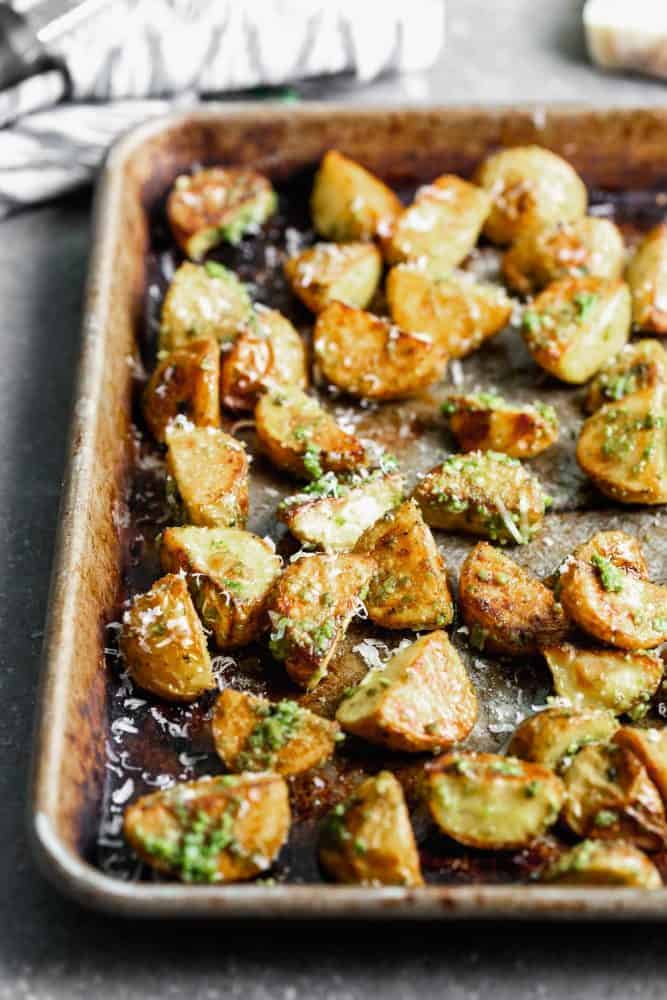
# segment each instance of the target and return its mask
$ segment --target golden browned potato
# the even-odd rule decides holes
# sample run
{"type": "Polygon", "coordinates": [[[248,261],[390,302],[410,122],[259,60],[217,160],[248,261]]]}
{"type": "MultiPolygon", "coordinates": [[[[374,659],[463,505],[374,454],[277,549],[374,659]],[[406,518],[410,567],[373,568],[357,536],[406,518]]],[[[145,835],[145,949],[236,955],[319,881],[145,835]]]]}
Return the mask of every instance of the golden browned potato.
{"type": "Polygon", "coordinates": [[[667,827],[664,808],[658,791],[638,757],[624,747],[612,743],[587,745],[577,753],[564,775],[566,794],[562,818],[577,836],[599,839],[624,839],[641,849],[652,851],[664,849],[667,836],[667,827]]]}
{"type": "Polygon", "coordinates": [[[215,681],[207,648],[205,635],[192,603],[185,580],[180,575],[167,575],[155,582],[149,591],[136,596],[124,614],[120,642],[121,651],[131,676],[137,685],[163,698],[174,701],[192,701],[206,691],[215,687],[215,681]]]}
{"type": "Polygon", "coordinates": [[[511,541],[521,544],[527,543],[536,532],[551,501],[544,493],[538,480],[515,459],[489,451],[450,456],[444,463],[427,473],[415,488],[413,496],[421,508],[425,521],[433,527],[479,535],[502,543],[511,541]]]}
{"type": "Polygon", "coordinates": [[[485,220],[491,208],[491,198],[487,192],[455,175],[447,174],[418,189],[414,201],[395,220],[389,236],[383,239],[382,244],[386,259],[393,264],[408,261],[423,261],[433,276],[443,276],[459,265],[475,246],[485,220]]]}
{"type": "Polygon", "coordinates": [[[493,451],[503,453],[515,458],[531,458],[540,454],[557,441],[559,433],[559,422],[553,407],[537,402],[530,404],[512,404],[493,392],[465,395],[451,395],[442,407],[442,412],[448,417],[450,429],[463,451],[493,451]]]}
{"type": "Polygon", "coordinates": [[[211,338],[223,344],[232,341],[238,333],[252,318],[253,307],[247,290],[235,274],[217,262],[211,261],[201,266],[186,261],[176,271],[170,283],[162,308],[159,341],[160,352],[168,353],[196,339],[211,338]]]}
{"type": "Polygon", "coordinates": [[[643,339],[627,345],[603,367],[590,384],[585,405],[587,412],[593,413],[605,404],[618,402],[626,397],[644,389],[653,388],[659,384],[667,381],[667,356],[661,344],[656,339],[643,339]]]}
{"type": "Polygon", "coordinates": [[[566,278],[552,283],[540,294],[523,314],[523,337],[536,363],[549,373],[568,384],[583,384],[623,347],[630,334],[631,312],[630,293],[627,285],[621,281],[592,277],[566,278]]]}
{"type": "Polygon", "coordinates": [[[295,387],[285,386],[267,392],[260,399],[255,410],[256,431],[260,446],[276,466],[306,479],[319,479],[326,470],[341,473],[353,471],[367,464],[364,446],[357,438],[342,429],[314,398],[295,387]]]}
{"type": "Polygon", "coordinates": [[[124,823],[125,837],[140,858],[159,871],[176,877],[185,882],[206,883],[233,882],[251,879],[271,866],[288,835],[291,820],[287,784],[282,776],[270,773],[212,776],[181,783],[145,796],[127,808],[124,823]]]}
{"type": "Polygon", "coordinates": [[[159,441],[164,441],[167,428],[171,421],[182,415],[197,427],[220,427],[219,377],[220,361],[218,343],[211,339],[193,341],[187,345],[176,349],[158,364],[149,381],[143,396],[143,411],[146,422],[153,436],[159,441]]]}
{"type": "Polygon", "coordinates": [[[632,888],[657,889],[662,887],[662,879],[657,869],[645,854],[630,844],[620,841],[607,841],[585,840],[566,851],[554,862],[547,866],[540,874],[540,880],[551,884],[621,886],[632,888]]]}
{"type": "Polygon", "coordinates": [[[640,718],[645,712],[662,679],[663,667],[661,657],[648,652],[620,650],[606,648],[588,649],[578,648],[568,643],[545,646],[543,653],[553,676],[555,690],[559,696],[567,699],[577,710],[585,708],[605,708],[617,714],[627,713],[640,718]]]}
{"type": "Polygon", "coordinates": [[[386,234],[403,207],[396,195],[378,178],[359,164],[335,150],[330,150],[324,155],[315,178],[311,199],[311,211],[315,230],[326,239],[342,242],[372,239],[378,235],[386,234]]]}
{"type": "Polygon", "coordinates": [[[313,313],[320,313],[331,301],[338,301],[357,308],[365,308],[373,297],[378,286],[382,272],[382,257],[376,246],[367,242],[344,243],[319,243],[302,251],[285,262],[284,271],[292,290],[313,313]]]}
{"type": "Polygon", "coordinates": [[[598,532],[585,543],[577,548],[560,569],[560,599],[567,614],[579,627],[600,641],[626,650],[640,650],[652,648],[667,640],[667,588],[648,582],[646,567],[638,540],[622,531],[598,532]]]}
{"type": "Polygon", "coordinates": [[[535,145],[530,145],[502,150],[489,156],[476,171],[474,180],[492,196],[493,204],[484,226],[484,234],[495,244],[509,244],[523,231],[560,222],[568,222],[585,216],[588,200],[585,185],[570,164],[553,152],[535,145]]]}
{"type": "Polygon", "coordinates": [[[332,756],[340,731],[337,724],[319,716],[288,699],[272,702],[248,693],[226,688],[218,698],[212,715],[212,732],[216,750],[227,769],[232,771],[245,772],[269,770],[287,776],[303,772],[319,765],[332,756]]]}
{"type": "Polygon", "coordinates": [[[167,528],[163,533],[160,554],[163,567],[171,572],[185,572],[194,602],[205,626],[210,629],[218,648],[227,649],[244,645],[256,639],[268,623],[265,614],[268,595],[281,570],[281,560],[266,541],[248,532],[232,528],[187,527],[167,528]]]}
{"type": "Polygon", "coordinates": [[[487,339],[500,332],[509,323],[513,307],[512,302],[503,289],[490,283],[476,281],[473,276],[464,272],[456,272],[448,277],[435,279],[425,271],[413,265],[397,265],[388,273],[386,292],[392,319],[403,330],[431,336],[445,351],[450,358],[462,358],[475,350],[487,339]]]}
{"type": "Polygon", "coordinates": [[[369,618],[382,628],[425,630],[443,627],[451,622],[453,615],[453,604],[448,584],[445,562],[428,527],[422,517],[420,509],[414,500],[409,500],[391,511],[365,531],[357,543],[355,551],[372,556],[377,567],[370,583],[366,604],[369,618]]]}
{"type": "Polygon", "coordinates": [[[337,882],[375,886],[380,885],[419,886],[423,884],[418,853],[401,785],[390,771],[383,771],[361,783],[349,798],[335,806],[324,820],[320,834],[319,856],[322,866],[337,882]]]}
{"type": "Polygon", "coordinates": [[[667,334],[667,224],[662,223],[648,232],[636,250],[627,269],[626,275],[632,294],[633,320],[637,327],[660,334],[667,334]]]}
{"type": "Polygon", "coordinates": [[[426,332],[412,333],[401,330],[385,319],[338,302],[332,302],[318,316],[313,333],[313,346],[315,359],[327,380],[352,395],[373,400],[394,400],[412,396],[441,378],[446,370],[447,354],[439,339],[426,332]]]}
{"type": "Polygon", "coordinates": [[[624,242],[619,230],[610,220],[588,216],[565,223],[559,222],[545,227],[522,230],[503,257],[503,272],[508,285],[523,295],[538,291],[553,281],[568,277],[582,277],[587,275],[615,280],[622,276],[624,261],[624,242]]]}
{"type": "Polygon", "coordinates": [[[496,653],[518,656],[535,654],[543,643],[561,639],[569,630],[569,624],[560,604],[556,602],[553,592],[541,583],[533,574],[521,567],[497,548],[485,542],[479,542],[470,553],[462,565],[459,583],[459,605],[463,619],[469,630],[471,645],[496,653]]]}
{"type": "Polygon", "coordinates": [[[203,169],[192,175],[177,176],[167,201],[167,214],[174,238],[186,255],[196,261],[202,260],[210,250],[223,242],[237,245],[245,234],[257,232],[260,226],[277,210],[277,197],[268,179],[252,170],[244,167],[214,167],[203,169]]]}
{"type": "Polygon", "coordinates": [[[359,686],[349,692],[340,704],[336,717],[344,730],[371,742],[397,750],[411,752],[436,751],[464,740],[473,728],[477,715],[477,697],[463,663],[443,630],[437,630],[396,651],[385,667],[371,669],[359,686]]]}
{"type": "Polygon", "coordinates": [[[628,749],[637,756],[646,769],[651,779],[658,789],[664,801],[667,801],[667,729],[659,729],[653,728],[641,729],[629,726],[623,726],[615,733],[614,742],[628,749]]]}
{"type": "Polygon", "coordinates": [[[404,479],[399,473],[372,473],[367,476],[352,476],[347,481],[338,479],[330,473],[306,487],[304,492],[288,498],[281,503],[277,512],[278,519],[285,523],[293,535],[304,544],[328,551],[350,551],[366,529],[402,501],[404,490],[404,479]]]}
{"type": "Polygon", "coordinates": [[[556,769],[565,764],[585,745],[598,742],[607,743],[619,728],[619,724],[612,712],[594,708],[585,708],[575,711],[561,707],[553,707],[540,711],[522,721],[513,734],[507,750],[508,754],[556,769]]]}
{"type": "Polygon", "coordinates": [[[316,686],[325,675],[337,645],[346,632],[349,622],[363,600],[374,568],[374,561],[366,556],[346,554],[316,554],[301,557],[287,567],[273,589],[269,605],[269,615],[272,627],[269,648],[275,658],[284,661],[287,672],[296,683],[310,690],[316,686]]]}
{"type": "Polygon", "coordinates": [[[189,522],[195,525],[210,527],[245,527],[248,513],[248,459],[243,444],[217,428],[209,427],[199,428],[177,420],[170,425],[166,432],[168,470],[184,504],[189,522]]]}
{"type": "Polygon", "coordinates": [[[552,770],[541,765],[494,754],[466,752],[453,752],[437,760],[429,779],[428,803],[436,823],[447,835],[465,845],[481,849],[500,850],[524,847],[545,832],[557,819],[564,797],[563,783],[552,770]]]}

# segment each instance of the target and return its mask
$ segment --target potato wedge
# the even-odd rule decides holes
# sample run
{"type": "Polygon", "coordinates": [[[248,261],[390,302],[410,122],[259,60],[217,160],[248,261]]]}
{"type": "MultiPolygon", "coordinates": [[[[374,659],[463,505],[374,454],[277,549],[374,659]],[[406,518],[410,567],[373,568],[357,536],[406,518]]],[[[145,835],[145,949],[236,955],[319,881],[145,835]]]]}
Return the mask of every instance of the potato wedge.
{"type": "Polygon", "coordinates": [[[660,343],[653,339],[645,339],[628,344],[603,367],[591,383],[586,398],[585,407],[588,413],[593,413],[605,404],[618,402],[627,396],[646,389],[650,389],[667,381],[667,354],[660,343]]]}
{"type": "Polygon", "coordinates": [[[477,697],[463,663],[443,630],[437,630],[396,651],[384,667],[371,669],[358,687],[349,692],[340,704],[335,717],[344,730],[370,742],[396,750],[410,752],[436,751],[460,742],[471,732],[477,716],[477,697]]]}
{"type": "Polygon", "coordinates": [[[540,454],[556,442],[559,434],[559,422],[553,407],[537,402],[530,404],[511,404],[501,396],[491,393],[479,393],[466,395],[451,395],[442,407],[442,412],[448,417],[450,429],[463,451],[493,451],[503,453],[515,458],[531,458],[540,454]]]}
{"type": "Polygon", "coordinates": [[[608,709],[617,715],[626,713],[638,718],[645,714],[651,699],[659,687],[663,672],[663,664],[659,656],[646,652],[609,649],[604,647],[596,649],[582,649],[566,643],[547,646],[542,650],[553,677],[555,689],[558,695],[568,700],[575,709],[590,708],[608,709]]]}
{"type": "Polygon", "coordinates": [[[340,730],[337,724],[319,716],[288,699],[272,702],[248,693],[226,688],[221,693],[215,705],[212,718],[212,732],[216,750],[227,769],[237,772],[249,772],[269,770],[287,776],[297,774],[317,766],[332,756],[340,730]]]}
{"type": "Polygon", "coordinates": [[[351,619],[363,600],[374,568],[373,560],[369,557],[349,554],[316,554],[301,557],[287,567],[273,589],[269,605],[269,615],[272,628],[269,647],[274,658],[284,661],[289,676],[302,687],[312,690],[326,674],[337,645],[345,633],[351,619]]]}
{"type": "Polygon", "coordinates": [[[570,626],[561,606],[555,599],[553,592],[528,571],[521,567],[497,548],[485,542],[479,542],[468,555],[461,568],[459,583],[459,606],[473,646],[490,652],[514,656],[534,655],[546,641],[557,641],[567,634],[570,626]]]}
{"type": "Polygon", "coordinates": [[[120,636],[120,648],[131,677],[138,686],[170,701],[193,701],[206,691],[216,687],[204,633],[189,594],[185,580],[180,575],[166,575],[155,582],[148,592],[135,596],[129,608],[125,611],[120,636]]]}
{"type": "Polygon", "coordinates": [[[525,760],[543,764],[556,770],[568,764],[570,760],[583,746],[598,742],[607,743],[619,728],[619,724],[612,712],[595,708],[585,708],[575,711],[560,706],[540,711],[522,721],[513,734],[507,749],[508,754],[525,760]]]}
{"type": "Polygon", "coordinates": [[[658,729],[654,728],[642,729],[630,726],[622,726],[616,733],[614,737],[614,743],[624,747],[633,753],[642,763],[646,769],[649,776],[660,792],[663,802],[667,801],[667,729],[658,729]]]}
{"type": "Polygon", "coordinates": [[[368,305],[376,291],[382,274],[382,257],[376,246],[367,242],[344,243],[319,243],[288,259],[284,266],[285,275],[292,290],[312,312],[319,313],[334,300],[362,310],[368,305]]]}
{"type": "Polygon", "coordinates": [[[369,618],[382,628],[425,630],[440,628],[451,623],[453,616],[453,604],[449,588],[445,563],[429,528],[424,521],[420,509],[414,500],[408,500],[388,513],[364,532],[356,544],[355,551],[373,557],[376,568],[370,583],[366,604],[369,618]]]}
{"type": "Polygon", "coordinates": [[[348,799],[334,807],[322,824],[319,848],[319,858],[323,867],[337,882],[375,886],[382,885],[394,885],[416,887],[423,884],[418,853],[401,785],[390,771],[383,771],[362,782],[348,799]]]}
{"type": "Polygon", "coordinates": [[[466,752],[454,752],[436,760],[428,785],[428,803],[434,819],[442,831],[455,840],[467,846],[490,850],[503,850],[527,846],[557,820],[564,796],[563,782],[552,771],[544,766],[494,754],[466,752]]]}
{"type": "Polygon", "coordinates": [[[201,266],[186,261],[176,271],[171,281],[162,307],[159,337],[159,352],[167,354],[179,347],[186,346],[193,340],[212,338],[222,344],[231,342],[242,328],[252,320],[253,308],[248,291],[235,274],[217,262],[211,261],[201,266]]]}
{"type": "Polygon", "coordinates": [[[583,384],[625,345],[630,334],[631,306],[628,286],[621,281],[592,277],[562,279],[552,283],[540,294],[523,314],[523,336],[535,362],[546,371],[567,384],[583,384]]]}
{"type": "Polygon", "coordinates": [[[258,232],[259,227],[277,210],[277,197],[267,177],[245,167],[213,167],[177,177],[167,200],[167,214],[174,238],[186,256],[195,261],[201,261],[210,250],[224,242],[237,245],[245,234],[258,232]]]}
{"type": "Polygon", "coordinates": [[[205,626],[210,630],[219,649],[228,649],[244,645],[256,639],[268,624],[266,617],[266,606],[269,593],[281,570],[281,560],[266,541],[248,532],[232,528],[187,527],[165,529],[163,533],[160,554],[163,567],[170,572],[184,572],[195,604],[205,626]]]}
{"type": "Polygon", "coordinates": [[[243,444],[221,430],[211,427],[199,428],[177,420],[168,427],[166,433],[168,471],[175,483],[186,510],[189,522],[195,525],[209,527],[245,527],[248,513],[248,458],[243,444]]]}
{"type": "Polygon", "coordinates": [[[560,599],[567,614],[580,628],[600,641],[625,650],[649,650],[667,640],[667,588],[654,584],[647,580],[646,567],[638,540],[620,531],[598,532],[578,548],[560,569],[560,599]]]}
{"type": "Polygon", "coordinates": [[[218,344],[212,339],[193,341],[186,346],[176,349],[157,365],[146,387],[143,397],[143,411],[146,422],[153,436],[160,442],[164,441],[168,425],[181,415],[198,427],[220,427],[219,374],[220,362],[218,344]]]}
{"type": "Polygon", "coordinates": [[[402,211],[393,224],[390,235],[382,240],[383,251],[388,262],[392,264],[408,261],[421,261],[434,276],[443,277],[462,262],[474,248],[485,220],[491,208],[491,197],[485,190],[455,175],[445,174],[417,190],[413,203],[402,211]]]}
{"type": "Polygon", "coordinates": [[[484,233],[492,242],[503,245],[512,242],[523,231],[560,222],[568,222],[585,216],[588,200],[585,185],[570,164],[553,152],[535,145],[530,145],[506,149],[491,155],[480,165],[475,174],[474,181],[490,193],[493,200],[492,207],[484,225],[484,233]]]}
{"type": "Polygon", "coordinates": [[[359,164],[334,149],[325,154],[315,177],[311,200],[311,211],[314,226],[317,232],[325,238],[340,242],[371,240],[379,235],[386,234],[394,220],[404,208],[397,196],[378,178],[359,164]]]}
{"type": "Polygon", "coordinates": [[[610,220],[588,216],[566,223],[559,222],[548,226],[523,230],[505,253],[503,260],[503,273],[509,286],[524,296],[540,290],[552,282],[569,277],[582,277],[587,275],[615,280],[621,278],[624,265],[624,243],[620,231],[610,220]]]}
{"type": "Polygon", "coordinates": [[[620,841],[607,841],[585,840],[566,851],[554,862],[546,867],[540,874],[540,880],[552,884],[578,885],[621,886],[632,888],[657,889],[662,887],[662,879],[658,870],[645,854],[630,844],[620,841]]]}
{"type": "Polygon", "coordinates": [[[313,333],[313,346],[315,359],[327,380],[350,394],[361,398],[377,400],[391,400],[410,397],[440,379],[445,374],[447,355],[439,339],[426,332],[412,333],[404,331],[393,325],[389,321],[338,302],[332,302],[318,316],[313,333]]]}
{"type": "Polygon", "coordinates": [[[569,828],[580,837],[608,840],[623,839],[643,850],[652,851],[664,849],[667,839],[667,826],[663,804],[660,795],[639,758],[626,748],[613,743],[588,745],[577,753],[564,775],[566,795],[562,816],[569,828]]]}
{"type": "Polygon", "coordinates": [[[513,307],[512,302],[501,287],[484,282],[476,281],[473,276],[463,272],[456,272],[448,277],[435,279],[423,270],[411,265],[397,265],[391,269],[387,278],[386,291],[392,319],[402,330],[431,336],[450,358],[463,358],[478,348],[484,341],[500,332],[509,323],[513,307]]]}
{"type": "Polygon", "coordinates": [[[428,472],[412,492],[428,525],[440,529],[475,534],[503,543],[511,541],[521,544],[527,543],[538,530],[545,512],[551,501],[544,493],[538,480],[516,460],[504,455],[489,451],[449,456],[442,465],[428,472]]]}
{"type": "Polygon", "coordinates": [[[647,233],[633,255],[626,272],[626,277],[632,293],[633,319],[635,325],[641,329],[661,334],[667,333],[667,224],[662,223],[647,233]]]}
{"type": "Polygon", "coordinates": [[[248,880],[270,867],[287,837],[290,824],[290,812],[287,783],[280,775],[268,773],[208,777],[178,783],[169,788],[144,796],[127,808],[124,823],[125,837],[140,858],[157,870],[189,883],[216,883],[248,880]]]}
{"type": "Polygon", "coordinates": [[[275,466],[307,479],[319,479],[326,470],[341,473],[353,471],[367,464],[364,446],[357,438],[343,430],[315,399],[294,386],[285,386],[265,393],[260,399],[255,409],[256,432],[260,446],[275,466]]]}

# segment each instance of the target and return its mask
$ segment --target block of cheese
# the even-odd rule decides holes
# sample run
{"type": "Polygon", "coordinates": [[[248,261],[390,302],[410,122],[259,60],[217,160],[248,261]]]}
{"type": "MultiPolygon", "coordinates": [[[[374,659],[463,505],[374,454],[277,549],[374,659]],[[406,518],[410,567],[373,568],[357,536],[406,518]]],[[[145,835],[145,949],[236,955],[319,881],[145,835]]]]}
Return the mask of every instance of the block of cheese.
{"type": "Polygon", "coordinates": [[[667,3],[663,0],[598,0],[587,0],[583,13],[583,19],[589,53],[593,61],[602,67],[616,69],[628,69],[667,79],[667,3]]]}

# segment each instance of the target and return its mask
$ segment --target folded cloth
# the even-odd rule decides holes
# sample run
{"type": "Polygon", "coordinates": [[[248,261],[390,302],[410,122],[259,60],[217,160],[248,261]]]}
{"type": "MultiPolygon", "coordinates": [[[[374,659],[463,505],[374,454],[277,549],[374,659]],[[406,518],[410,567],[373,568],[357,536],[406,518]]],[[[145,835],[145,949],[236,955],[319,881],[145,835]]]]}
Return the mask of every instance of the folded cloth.
{"type": "MultiPolygon", "coordinates": [[[[383,0],[382,5],[370,0],[111,0],[96,3],[93,15],[77,21],[46,48],[67,69],[70,102],[24,115],[0,132],[0,217],[54,196],[91,179],[111,141],[133,125],[179,106],[194,106],[202,95],[222,94],[264,86],[274,87],[313,77],[351,73],[364,82],[385,73],[424,70],[434,63],[444,39],[445,0],[383,0]]],[[[0,111],[7,118],[49,103],[59,96],[57,70],[51,68],[40,76],[30,78],[0,97],[0,111]]],[[[12,0],[16,9],[28,13],[43,0],[12,0]]]]}

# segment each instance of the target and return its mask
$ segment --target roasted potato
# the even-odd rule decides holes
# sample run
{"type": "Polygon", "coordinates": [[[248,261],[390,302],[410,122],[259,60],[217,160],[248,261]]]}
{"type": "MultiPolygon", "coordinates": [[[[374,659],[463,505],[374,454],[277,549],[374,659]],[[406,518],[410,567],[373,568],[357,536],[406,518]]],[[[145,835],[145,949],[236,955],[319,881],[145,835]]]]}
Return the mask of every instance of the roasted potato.
{"type": "Polygon", "coordinates": [[[540,290],[553,281],[569,277],[582,277],[587,275],[615,280],[622,276],[624,261],[624,242],[619,230],[610,220],[588,216],[566,223],[559,222],[548,226],[523,230],[503,257],[503,272],[508,285],[519,293],[527,295],[540,290]]]}
{"type": "Polygon", "coordinates": [[[412,265],[396,265],[389,273],[386,285],[387,298],[392,318],[400,329],[430,336],[450,358],[462,358],[474,351],[487,339],[500,332],[509,322],[513,310],[512,302],[501,287],[476,280],[469,273],[457,272],[445,278],[434,279],[427,272],[412,265]]]}
{"type": "Polygon", "coordinates": [[[462,565],[459,583],[459,605],[463,619],[469,631],[471,643],[477,648],[500,654],[515,656],[534,655],[545,642],[559,640],[569,631],[569,625],[561,606],[555,599],[553,593],[534,576],[492,545],[480,541],[470,553],[462,565]]]}
{"type": "Polygon", "coordinates": [[[387,234],[393,222],[403,209],[400,200],[383,182],[359,164],[335,150],[330,150],[324,155],[315,178],[311,199],[311,210],[314,227],[323,238],[341,242],[371,240],[379,235],[387,234]]]}
{"type": "Polygon", "coordinates": [[[196,262],[203,259],[209,251],[223,242],[237,245],[245,234],[257,232],[260,226],[277,210],[277,197],[267,178],[245,167],[214,167],[203,169],[192,175],[177,176],[167,201],[167,214],[174,238],[185,254],[196,262]]]}
{"type": "Polygon", "coordinates": [[[272,702],[248,693],[225,688],[217,699],[212,718],[212,732],[216,750],[227,769],[238,772],[245,772],[269,770],[287,776],[303,772],[319,765],[332,756],[340,730],[337,724],[319,716],[288,699],[272,702]]]}
{"type": "Polygon", "coordinates": [[[220,427],[219,377],[220,361],[218,344],[211,339],[193,341],[187,345],[176,349],[157,365],[145,389],[143,399],[143,411],[146,422],[153,436],[160,442],[164,441],[168,424],[179,416],[185,417],[196,427],[220,427]]]}
{"type": "Polygon", "coordinates": [[[553,707],[540,711],[522,721],[513,734],[507,749],[508,754],[525,760],[543,764],[556,770],[567,763],[583,746],[593,743],[607,743],[619,728],[619,724],[612,712],[594,708],[583,708],[577,711],[561,707],[553,707]]]}
{"type": "Polygon", "coordinates": [[[522,328],[524,339],[536,363],[546,371],[566,383],[583,384],[623,347],[630,334],[631,306],[628,286],[621,281],[592,277],[567,278],[551,283],[524,312],[522,328]]]}
{"type": "Polygon", "coordinates": [[[454,175],[447,174],[418,189],[413,203],[402,211],[393,224],[390,235],[382,240],[386,260],[392,264],[408,261],[421,261],[435,277],[442,277],[459,265],[475,246],[484,222],[491,208],[491,197],[485,190],[454,175]]]}
{"type": "Polygon", "coordinates": [[[640,650],[652,648],[667,640],[667,588],[654,584],[647,580],[646,567],[638,540],[620,531],[598,532],[578,548],[560,569],[559,589],[561,602],[567,614],[580,628],[600,641],[626,650],[640,650]]]}
{"type": "Polygon", "coordinates": [[[633,753],[642,763],[646,769],[649,776],[660,792],[663,802],[667,801],[667,729],[660,729],[652,728],[644,729],[628,726],[622,726],[616,733],[614,737],[614,743],[624,747],[633,753]]]}
{"type": "Polygon", "coordinates": [[[198,428],[183,422],[174,421],[166,430],[168,471],[175,483],[185,508],[189,522],[195,525],[209,527],[245,527],[248,513],[248,458],[243,445],[233,437],[216,428],[210,427],[198,428]]]}
{"type": "Polygon", "coordinates": [[[443,832],[462,844],[479,849],[502,850],[523,847],[531,843],[557,820],[565,792],[563,782],[550,769],[538,764],[488,753],[453,752],[437,760],[429,778],[428,803],[434,819],[443,832]]]}
{"type": "Polygon", "coordinates": [[[646,652],[609,649],[604,647],[596,649],[580,649],[568,643],[545,646],[543,653],[552,674],[557,694],[570,702],[575,709],[592,708],[608,709],[618,715],[625,713],[640,717],[644,714],[662,679],[663,669],[662,661],[657,655],[646,652]]]}
{"type": "Polygon", "coordinates": [[[463,451],[493,451],[503,453],[515,458],[531,458],[540,454],[556,442],[559,432],[559,422],[553,407],[537,402],[530,404],[511,404],[501,396],[491,393],[479,393],[467,395],[451,395],[442,407],[443,414],[448,417],[450,429],[463,451]]]}
{"type": "Polygon", "coordinates": [[[213,883],[248,880],[270,867],[287,837],[290,824],[290,812],[287,783],[279,774],[261,773],[208,777],[181,783],[145,796],[127,808],[124,823],[125,837],[140,858],[158,871],[175,876],[184,882],[213,883]]]}
{"type": "Polygon", "coordinates": [[[659,341],[652,339],[644,339],[627,345],[603,367],[590,384],[585,405],[587,412],[593,413],[605,404],[618,402],[626,397],[642,390],[652,388],[667,381],[667,355],[659,341]]]}
{"type": "Polygon", "coordinates": [[[288,566],[274,587],[269,604],[269,615],[272,628],[269,647],[274,658],[284,661],[287,672],[296,683],[311,691],[325,675],[337,645],[345,633],[351,619],[364,597],[374,568],[374,561],[366,556],[347,554],[316,554],[301,557],[288,566]]]}
{"type": "Polygon", "coordinates": [[[489,156],[477,169],[474,181],[489,192],[493,200],[491,209],[484,226],[484,233],[492,242],[503,245],[510,243],[524,231],[560,222],[569,222],[585,216],[588,200],[585,186],[571,165],[556,154],[539,146],[530,145],[502,150],[489,156]]]}
{"type": "Polygon", "coordinates": [[[120,636],[120,648],[131,677],[139,687],[170,701],[192,701],[208,690],[216,687],[204,633],[191,600],[185,580],[180,575],[167,575],[156,581],[148,592],[136,596],[124,614],[120,636]]]}
{"type": "Polygon", "coordinates": [[[255,409],[256,431],[260,446],[275,465],[305,479],[319,479],[326,470],[341,473],[353,471],[367,464],[364,446],[357,438],[343,430],[316,400],[296,387],[286,386],[277,389],[272,389],[261,397],[255,409]]]}
{"type": "Polygon", "coordinates": [[[630,844],[620,841],[607,841],[585,840],[566,851],[554,862],[547,866],[540,874],[541,881],[553,884],[618,886],[647,889],[657,889],[662,887],[662,879],[657,869],[645,854],[630,844]]]}
{"type": "Polygon", "coordinates": [[[253,308],[247,289],[233,272],[217,262],[211,261],[201,266],[185,261],[176,271],[170,283],[162,308],[159,338],[159,351],[167,354],[177,348],[185,346],[195,339],[212,338],[222,344],[231,342],[243,327],[252,320],[253,308]]]}
{"type": "Polygon", "coordinates": [[[318,316],[313,333],[313,346],[315,359],[324,376],[328,381],[354,396],[376,400],[393,400],[412,396],[441,378],[446,370],[447,356],[444,346],[439,339],[426,332],[412,333],[404,331],[393,325],[389,321],[338,302],[332,302],[318,316]]]}
{"type": "Polygon", "coordinates": [[[409,500],[392,510],[364,532],[356,544],[355,551],[373,557],[376,568],[370,583],[366,604],[369,618],[382,628],[424,630],[444,627],[452,621],[453,605],[448,583],[445,563],[429,528],[423,520],[420,509],[414,500],[409,500]]]}
{"type": "Polygon", "coordinates": [[[626,275],[632,294],[633,321],[638,328],[661,334],[667,333],[667,224],[662,223],[648,232],[636,250],[627,269],[626,275]]]}
{"type": "Polygon", "coordinates": [[[219,649],[228,649],[244,645],[256,639],[267,623],[265,613],[268,595],[281,570],[281,560],[266,541],[248,532],[232,528],[189,527],[169,528],[163,532],[160,552],[162,565],[170,572],[185,572],[194,602],[205,626],[210,629],[219,649]]]}
{"type": "Polygon", "coordinates": [[[423,884],[418,853],[401,785],[390,771],[383,771],[362,782],[348,799],[336,805],[323,822],[320,835],[319,856],[322,866],[337,882],[366,885],[394,885],[416,887],[423,884]]]}
{"type": "Polygon", "coordinates": [[[286,260],[284,267],[285,274],[292,290],[312,312],[318,313],[333,301],[338,301],[363,310],[373,298],[382,274],[382,257],[376,246],[368,242],[345,243],[319,243],[286,260]]]}
{"type": "Polygon", "coordinates": [[[336,717],[344,730],[371,742],[396,750],[410,752],[434,751],[460,742],[471,732],[477,716],[477,697],[463,663],[443,630],[437,630],[396,651],[384,667],[370,670],[359,686],[349,692],[340,704],[336,717]]]}
{"type": "Polygon", "coordinates": [[[576,835],[598,839],[624,839],[641,849],[651,851],[664,849],[667,838],[667,826],[664,809],[660,795],[639,758],[626,748],[613,744],[590,744],[578,752],[564,774],[566,796],[562,815],[565,822],[576,835]]]}
{"type": "Polygon", "coordinates": [[[445,530],[476,534],[502,543],[511,541],[521,544],[527,543],[536,532],[551,501],[544,493],[537,479],[516,460],[504,455],[489,451],[451,456],[424,476],[415,488],[413,496],[421,508],[425,521],[432,526],[445,530]]]}

